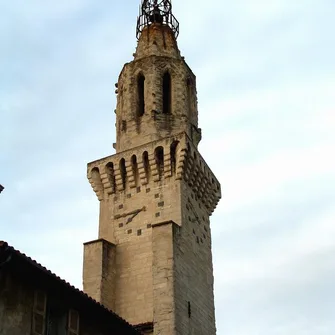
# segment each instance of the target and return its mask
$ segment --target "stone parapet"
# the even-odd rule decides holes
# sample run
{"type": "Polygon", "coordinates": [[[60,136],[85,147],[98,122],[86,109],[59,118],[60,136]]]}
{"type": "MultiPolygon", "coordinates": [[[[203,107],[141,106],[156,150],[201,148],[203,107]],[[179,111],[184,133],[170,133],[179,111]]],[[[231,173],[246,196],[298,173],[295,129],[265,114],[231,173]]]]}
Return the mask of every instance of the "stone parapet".
{"type": "Polygon", "coordinates": [[[181,134],[153,142],[92,162],[88,164],[87,175],[90,182],[99,200],[107,199],[109,195],[127,191],[131,189],[147,185],[149,182],[158,183],[164,180],[168,181],[172,178],[176,180],[185,180],[194,192],[196,196],[203,204],[207,209],[209,213],[212,213],[216,207],[221,197],[221,191],[220,184],[190,139],[185,133],[181,134]]]}

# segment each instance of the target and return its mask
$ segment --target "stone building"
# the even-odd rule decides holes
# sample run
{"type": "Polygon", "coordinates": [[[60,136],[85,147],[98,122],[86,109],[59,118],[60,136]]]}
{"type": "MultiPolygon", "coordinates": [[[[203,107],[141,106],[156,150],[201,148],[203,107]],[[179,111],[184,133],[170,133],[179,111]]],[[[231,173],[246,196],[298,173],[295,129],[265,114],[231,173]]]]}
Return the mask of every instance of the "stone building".
{"type": "Polygon", "coordinates": [[[0,240],[0,335],[119,335],[135,335],[140,333],[124,320],[85,294],[61,279],[33,260],[0,240]]]}
{"type": "Polygon", "coordinates": [[[173,15],[170,1],[142,0],[137,26],[137,48],[132,61],[124,65],[116,85],[117,102],[116,113],[116,154],[88,163],[87,176],[100,203],[99,230],[98,239],[84,245],[83,287],[86,293],[134,325],[144,325],[148,334],[163,335],[179,334],[210,335],[216,334],[213,287],[213,273],[211,243],[210,218],[221,196],[220,184],[198,151],[198,145],[202,136],[198,123],[196,77],[181,55],[176,42],[180,25],[173,15]]]}

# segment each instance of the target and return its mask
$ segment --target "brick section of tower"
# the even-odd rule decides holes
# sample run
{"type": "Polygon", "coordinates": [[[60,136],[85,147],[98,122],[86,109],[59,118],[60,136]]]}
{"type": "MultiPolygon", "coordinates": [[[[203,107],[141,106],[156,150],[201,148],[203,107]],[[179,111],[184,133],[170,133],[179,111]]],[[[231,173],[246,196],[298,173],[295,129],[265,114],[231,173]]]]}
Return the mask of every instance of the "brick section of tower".
{"type": "Polygon", "coordinates": [[[220,184],[197,150],[201,135],[198,123],[195,76],[180,55],[174,35],[169,27],[159,24],[153,24],[144,29],[139,40],[134,60],[124,66],[118,82],[117,123],[117,133],[116,154],[88,164],[87,176],[100,202],[99,240],[85,244],[83,281],[84,291],[133,324],[154,323],[153,334],[162,335],[181,334],[212,335],[216,334],[213,289],[213,275],[210,226],[209,219],[221,196],[220,184]],[[163,113],[163,76],[168,71],[171,78],[171,113],[163,113]],[[140,100],[138,94],[139,76],[145,76],[144,93],[145,108],[143,116],[138,113],[140,100]]]}

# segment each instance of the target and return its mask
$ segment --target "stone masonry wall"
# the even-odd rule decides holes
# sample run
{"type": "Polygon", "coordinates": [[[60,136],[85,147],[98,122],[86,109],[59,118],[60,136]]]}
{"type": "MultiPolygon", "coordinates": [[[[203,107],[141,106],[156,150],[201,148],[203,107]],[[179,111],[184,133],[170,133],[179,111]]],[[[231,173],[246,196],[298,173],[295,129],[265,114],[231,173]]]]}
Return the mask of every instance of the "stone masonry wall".
{"type": "Polygon", "coordinates": [[[175,307],[174,284],[174,277],[175,277],[173,265],[174,261],[173,248],[173,236],[175,223],[171,221],[153,225],[153,261],[152,265],[153,269],[154,316],[154,334],[169,335],[175,334],[176,325],[175,324],[175,307]]]}
{"type": "Polygon", "coordinates": [[[108,302],[108,306],[132,324],[154,322],[154,335],[183,335],[187,334],[202,335],[215,335],[215,327],[213,287],[213,275],[209,218],[221,196],[220,184],[197,150],[202,135],[198,125],[196,78],[180,53],[172,30],[166,25],[152,24],[141,33],[133,61],[125,65],[119,77],[117,88],[116,128],[117,138],[115,146],[116,154],[88,164],[87,176],[100,202],[99,237],[115,245],[115,270],[114,285],[106,285],[102,290],[100,300],[103,301],[105,295],[111,296],[109,290],[115,289],[115,301],[108,302]]]}
{"type": "Polygon", "coordinates": [[[84,244],[84,258],[85,266],[83,270],[83,277],[84,291],[94,299],[113,310],[115,306],[115,295],[116,257],[116,246],[104,240],[98,240],[84,244]]]}
{"type": "MultiPolygon", "coordinates": [[[[138,324],[155,321],[155,333],[161,335],[182,334],[191,329],[195,335],[205,331],[209,334],[215,334],[212,263],[209,218],[220,197],[220,185],[186,134],[182,134],[144,145],[89,164],[88,169],[88,177],[101,203],[99,238],[104,239],[116,245],[115,268],[115,303],[107,306],[131,323],[138,324]],[[147,163],[142,159],[144,151],[148,153],[147,163]],[[136,165],[132,159],[135,154],[136,158],[136,165]],[[190,301],[191,315],[189,318],[189,306],[190,301]],[[159,156],[156,148],[161,148],[159,156]],[[167,222],[173,222],[169,228],[167,222]]],[[[102,297],[109,294],[107,285],[106,291],[101,293],[102,297]]]]}
{"type": "Polygon", "coordinates": [[[182,57],[178,56],[179,51],[170,28],[166,27],[172,40],[165,40],[166,47],[161,46],[157,52],[150,52],[150,48],[146,48],[149,42],[150,46],[156,38],[158,44],[164,42],[155,35],[161,33],[153,26],[148,31],[149,41],[145,36],[140,39],[135,60],[125,65],[119,77],[117,88],[117,105],[116,112],[117,120],[116,124],[117,134],[116,151],[121,152],[140,145],[168,137],[181,132],[186,132],[194,144],[198,145],[201,138],[201,132],[198,128],[198,118],[196,84],[195,76],[182,57]],[[171,77],[171,114],[163,114],[163,76],[167,71],[171,77]],[[138,76],[144,76],[144,94],[145,110],[142,116],[138,115],[139,102],[138,93],[138,76]],[[139,58],[139,54],[146,55],[139,58]]]}
{"type": "Polygon", "coordinates": [[[209,219],[208,213],[202,202],[198,199],[187,184],[183,181],[182,186],[182,197],[183,221],[181,229],[175,231],[174,240],[174,261],[176,309],[176,334],[181,335],[187,334],[202,335],[216,335],[214,306],[213,277],[213,271],[211,245],[211,237],[209,219]]]}
{"type": "Polygon", "coordinates": [[[108,220],[100,223],[100,237],[108,240],[116,244],[115,304],[110,306],[117,313],[133,324],[138,324],[153,321],[153,313],[153,245],[152,226],[163,221],[173,218],[177,222],[181,223],[180,196],[179,184],[170,183],[165,180],[161,180],[156,182],[152,181],[145,185],[127,189],[123,192],[109,195],[107,200],[108,206],[108,220]]]}
{"type": "Polygon", "coordinates": [[[156,23],[149,26],[150,27],[145,27],[139,39],[135,54],[134,56],[135,60],[148,57],[152,55],[163,56],[167,56],[173,58],[181,58],[176,39],[173,32],[169,26],[158,24],[160,23],[156,23]]]}

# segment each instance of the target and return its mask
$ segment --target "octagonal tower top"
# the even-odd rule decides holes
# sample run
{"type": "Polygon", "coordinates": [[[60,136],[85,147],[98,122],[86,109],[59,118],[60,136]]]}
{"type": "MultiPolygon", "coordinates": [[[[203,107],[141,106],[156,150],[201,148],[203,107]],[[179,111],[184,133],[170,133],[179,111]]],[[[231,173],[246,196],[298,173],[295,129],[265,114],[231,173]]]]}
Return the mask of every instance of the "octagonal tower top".
{"type": "Polygon", "coordinates": [[[136,35],[138,40],[144,28],[156,23],[168,26],[170,27],[174,34],[175,38],[177,38],[179,34],[179,22],[172,13],[172,5],[170,0],[142,0],[142,3],[140,7],[138,20],[137,23],[137,28],[136,35]]]}

